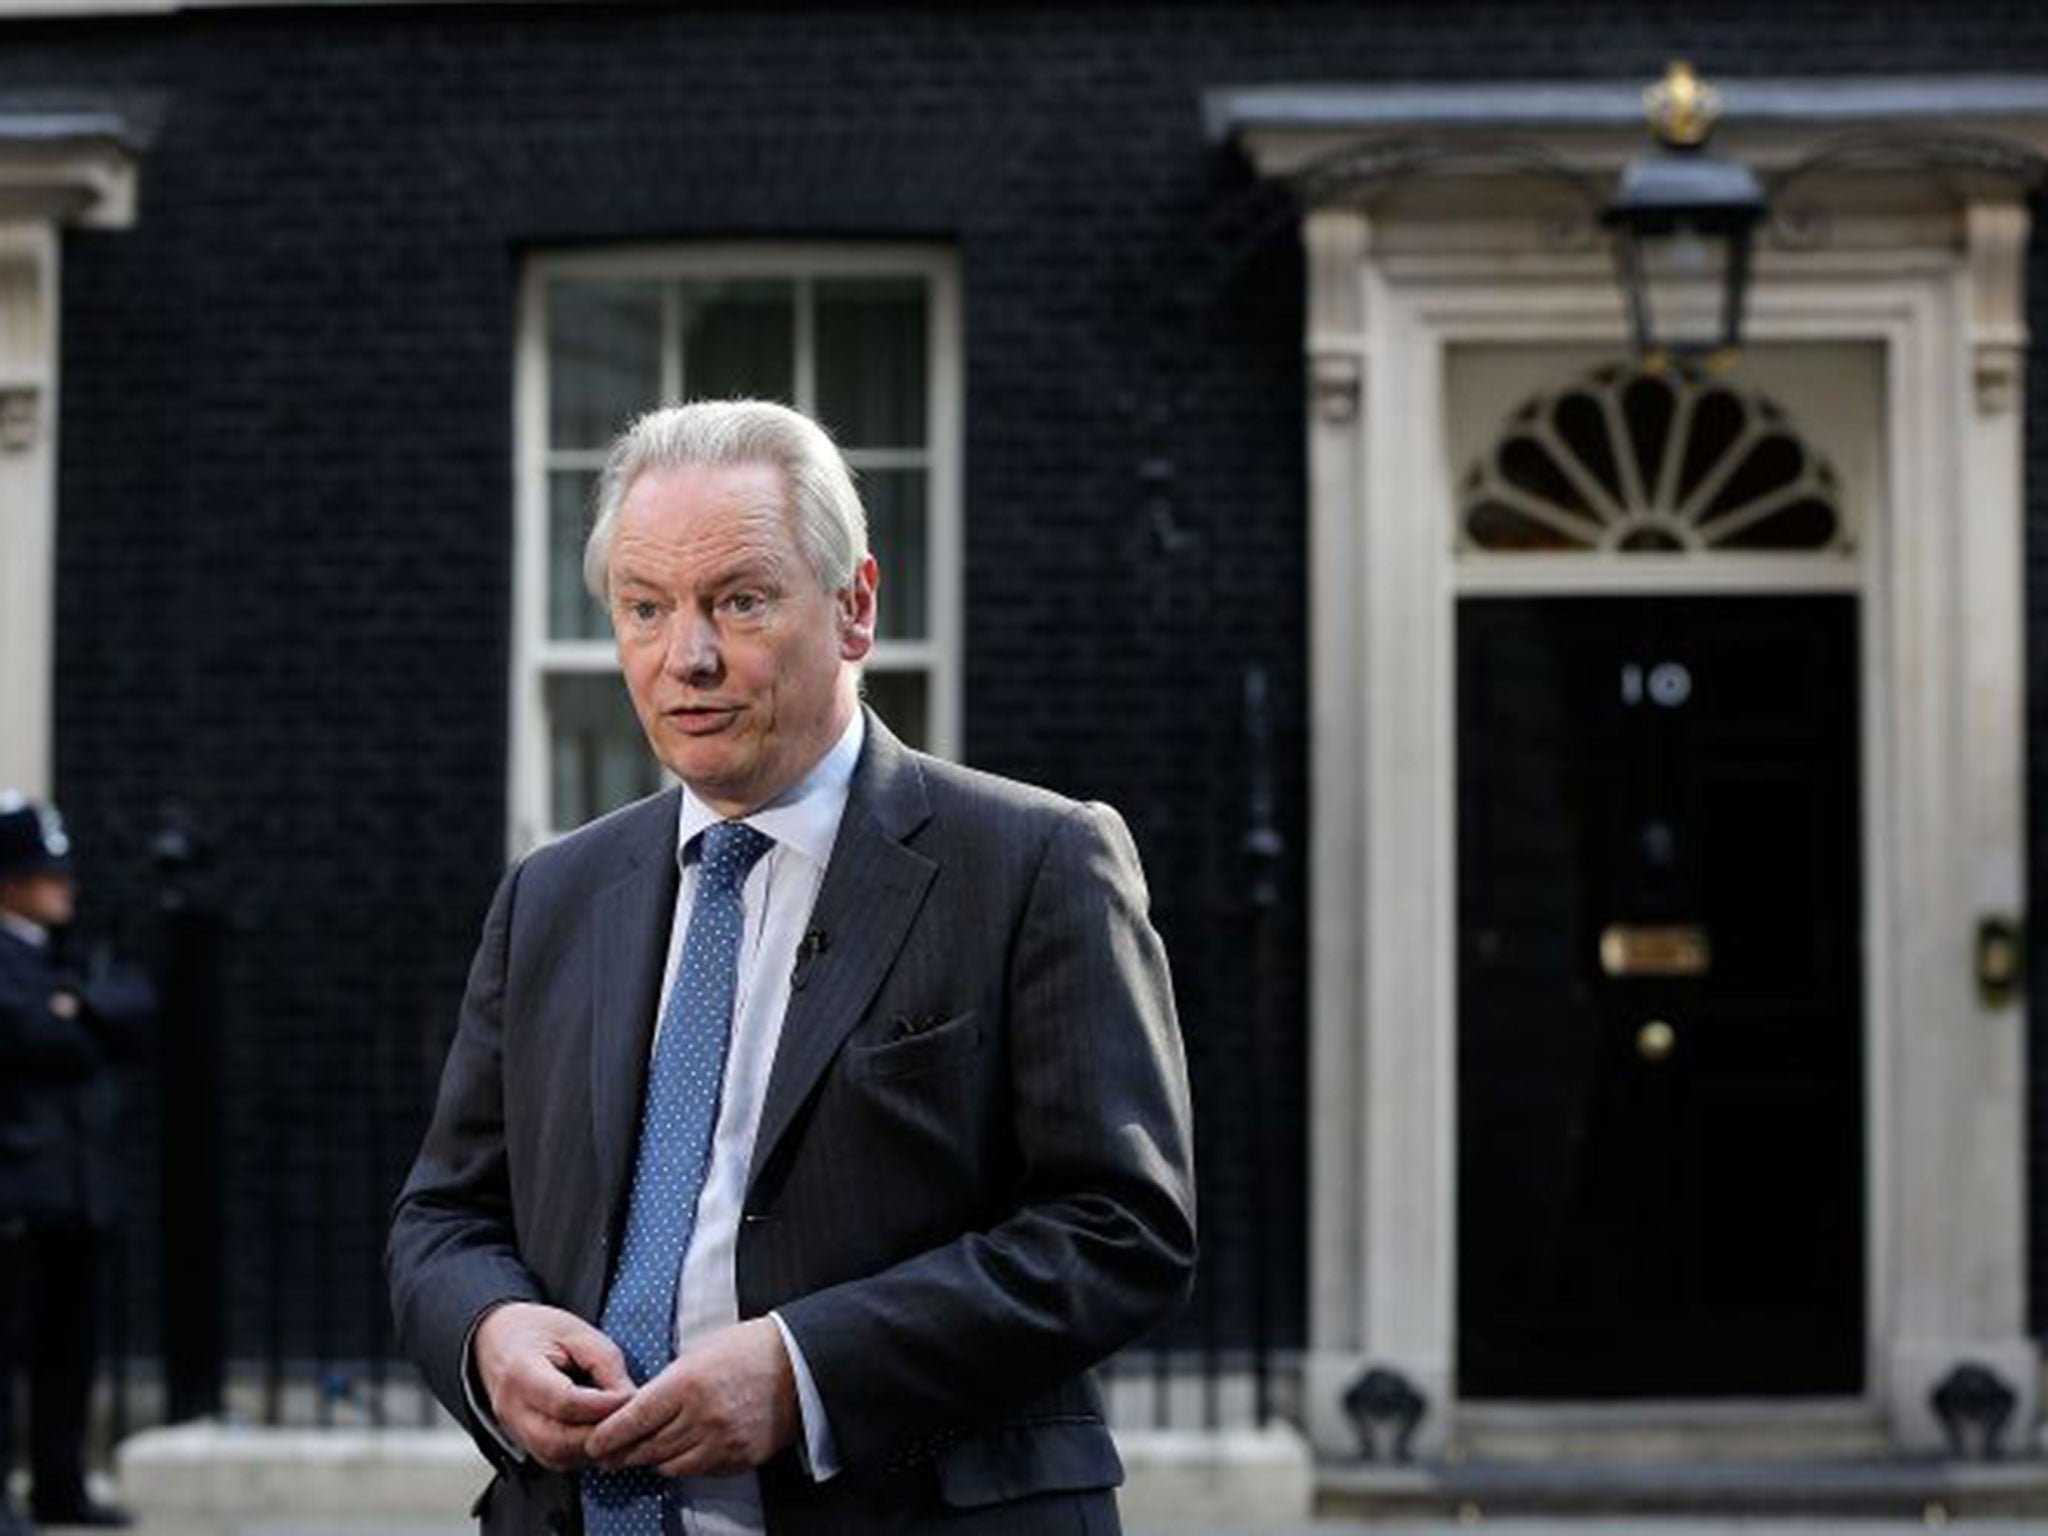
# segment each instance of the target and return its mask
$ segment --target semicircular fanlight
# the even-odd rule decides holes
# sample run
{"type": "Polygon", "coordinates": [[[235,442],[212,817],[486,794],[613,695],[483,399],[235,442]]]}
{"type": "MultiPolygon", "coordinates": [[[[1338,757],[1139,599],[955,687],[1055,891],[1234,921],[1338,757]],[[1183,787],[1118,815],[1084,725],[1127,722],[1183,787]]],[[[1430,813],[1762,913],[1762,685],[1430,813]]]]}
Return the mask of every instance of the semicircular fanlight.
{"type": "Polygon", "coordinates": [[[1850,546],[1833,469],[1796,434],[1783,410],[1760,393],[1688,372],[1653,373],[1609,365],[1524,404],[1459,483],[1460,540],[1469,547],[1492,552],[1579,551],[1682,553],[1704,550],[1839,551],[1850,546]]]}

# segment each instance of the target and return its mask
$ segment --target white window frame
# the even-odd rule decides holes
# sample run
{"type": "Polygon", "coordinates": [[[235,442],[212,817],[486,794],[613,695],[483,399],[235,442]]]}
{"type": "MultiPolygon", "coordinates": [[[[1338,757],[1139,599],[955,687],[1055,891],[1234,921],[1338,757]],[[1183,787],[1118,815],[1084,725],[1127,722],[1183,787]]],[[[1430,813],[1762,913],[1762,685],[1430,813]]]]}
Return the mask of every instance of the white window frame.
{"type": "Polygon", "coordinates": [[[127,124],[110,114],[84,111],[0,114],[0,307],[0,661],[0,787],[47,799],[53,781],[56,623],[56,557],[59,517],[57,474],[60,389],[63,230],[67,227],[126,229],[134,220],[139,164],[127,124]]]}
{"type": "MultiPolygon", "coordinates": [[[[942,756],[958,756],[961,705],[963,361],[957,257],[945,247],[894,244],[705,242],[686,245],[535,254],[526,264],[519,300],[514,401],[514,538],[507,847],[513,858],[563,830],[552,826],[546,679],[563,673],[618,673],[615,649],[609,639],[557,639],[548,635],[548,470],[567,466],[548,449],[546,285],[557,278],[678,280],[787,279],[798,286],[795,406],[814,412],[816,361],[808,286],[819,279],[854,277],[920,277],[927,283],[927,419],[924,451],[847,449],[853,469],[922,468],[928,473],[930,519],[927,527],[928,629],[923,639],[879,638],[866,666],[875,673],[922,670],[927,680],[927,748],[942,756]]],[[[664,378],[663,399],[676,399],[680,380],[664,378]]],[[[882,572],[881,601],[890,601],[889,571],[882,572]]]]}

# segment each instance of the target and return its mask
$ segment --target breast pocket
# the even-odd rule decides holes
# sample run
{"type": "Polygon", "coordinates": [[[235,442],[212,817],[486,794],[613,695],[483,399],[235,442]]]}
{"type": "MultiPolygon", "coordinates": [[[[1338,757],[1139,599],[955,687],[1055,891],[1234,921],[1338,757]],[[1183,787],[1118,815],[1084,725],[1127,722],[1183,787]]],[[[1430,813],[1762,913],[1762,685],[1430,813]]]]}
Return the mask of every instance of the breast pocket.
{"type": "Polygon", "coordinates": [[[972,1058],[983,1048],[983,1028],[977,1012],[969,1011],[899,1038],[849,1045],[846,1055],[846,1071],[853,1079],[869,1081],[910,1077],[949,1068],[972,1058]]]}

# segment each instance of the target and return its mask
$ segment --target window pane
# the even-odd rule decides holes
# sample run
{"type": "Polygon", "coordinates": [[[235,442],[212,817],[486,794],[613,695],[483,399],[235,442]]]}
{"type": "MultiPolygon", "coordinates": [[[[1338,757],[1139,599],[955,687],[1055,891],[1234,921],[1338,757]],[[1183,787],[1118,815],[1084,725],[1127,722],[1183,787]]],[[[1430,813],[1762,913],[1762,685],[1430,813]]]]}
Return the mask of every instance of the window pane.
{"type": "Polygon", "coordinates": [[[790,282],[760,280],[689,284],[683,288],[683,390],[687,399],[755,397],[790,402],[794,400],[794,288],[790,282]]]}
{"type": "Polygon", "coordinates": [[[632,416],[655,405],[660,391],[660,285],[650,281],[557,281],[549,284],[548,321],[550,446],[559,449],[593,449],[605,447],[632,416]]]}
{"type": "Polygon", "coordinates": [[[552,675],[545,680],[552,769],[551,817],[555,830],[569,830],[660,787],[663,776],[648,747],[621,680],[613,674],[552,675]]]}
{"type": "Polygon", "coordinates": [[[912,747],[925,748],[929,740],[927,695],[928,679],[923,672],[880,672],[870,669],[863,676],[863,696],[896,735],[912,747]]]}
{"type": "Polygon", "coordinates": [[[557,639],[610,638],[610,629],[606,613],[585,589],[582,574],[583,549],[591,513],[596,475],[579,471],[555,471],[549,477],[548,635],[557,639]]]}
{"type": "Polygon", "coordinates": [[[926,440],[926,292],[922,279],[825,279],[816,284],[817,394],[820,415],[842,447],[924,447],[926,440]]]}
{"type": "Polygon", "coordinates": [[[927,523],[927,474],[920,470],[871,470],[860,473],[858,483],[869,521],[870,545],[881,570],[878,633],[885,638],[923,639],[929,634],[929,557],[927,523]]]}

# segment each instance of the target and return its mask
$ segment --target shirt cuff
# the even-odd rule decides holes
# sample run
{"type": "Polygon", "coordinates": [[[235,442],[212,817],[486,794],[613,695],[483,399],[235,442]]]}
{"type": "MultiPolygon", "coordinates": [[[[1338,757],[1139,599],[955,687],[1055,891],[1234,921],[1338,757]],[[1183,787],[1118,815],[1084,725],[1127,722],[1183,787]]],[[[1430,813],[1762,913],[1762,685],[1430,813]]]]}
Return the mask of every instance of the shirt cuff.
{"type": "Polygon", "coordinates": [[[779,1331],[795,1377],[802,1430],[801,1446],[805,1468],[814,1481],[822,1483],[838,1475],[841,1465],[832,1430],[805,1356],[790,1329],[778,1313],[771,1311],[768,1315],[779,1331]]]}
{"type": "Polygon", "coordinates": [[[527,1451],[515,1442],[497,1421],[490,1407],[488,1397],[482,1386],[474,1357],[474,1341],[477,1330],[483,1320],[496,1307],[486,1307],[471,1324],[462,1346],[462,1380],[467,1404],[473,1417],[514,1462],[523,1463],[529,1459],[527,1451]]]}

